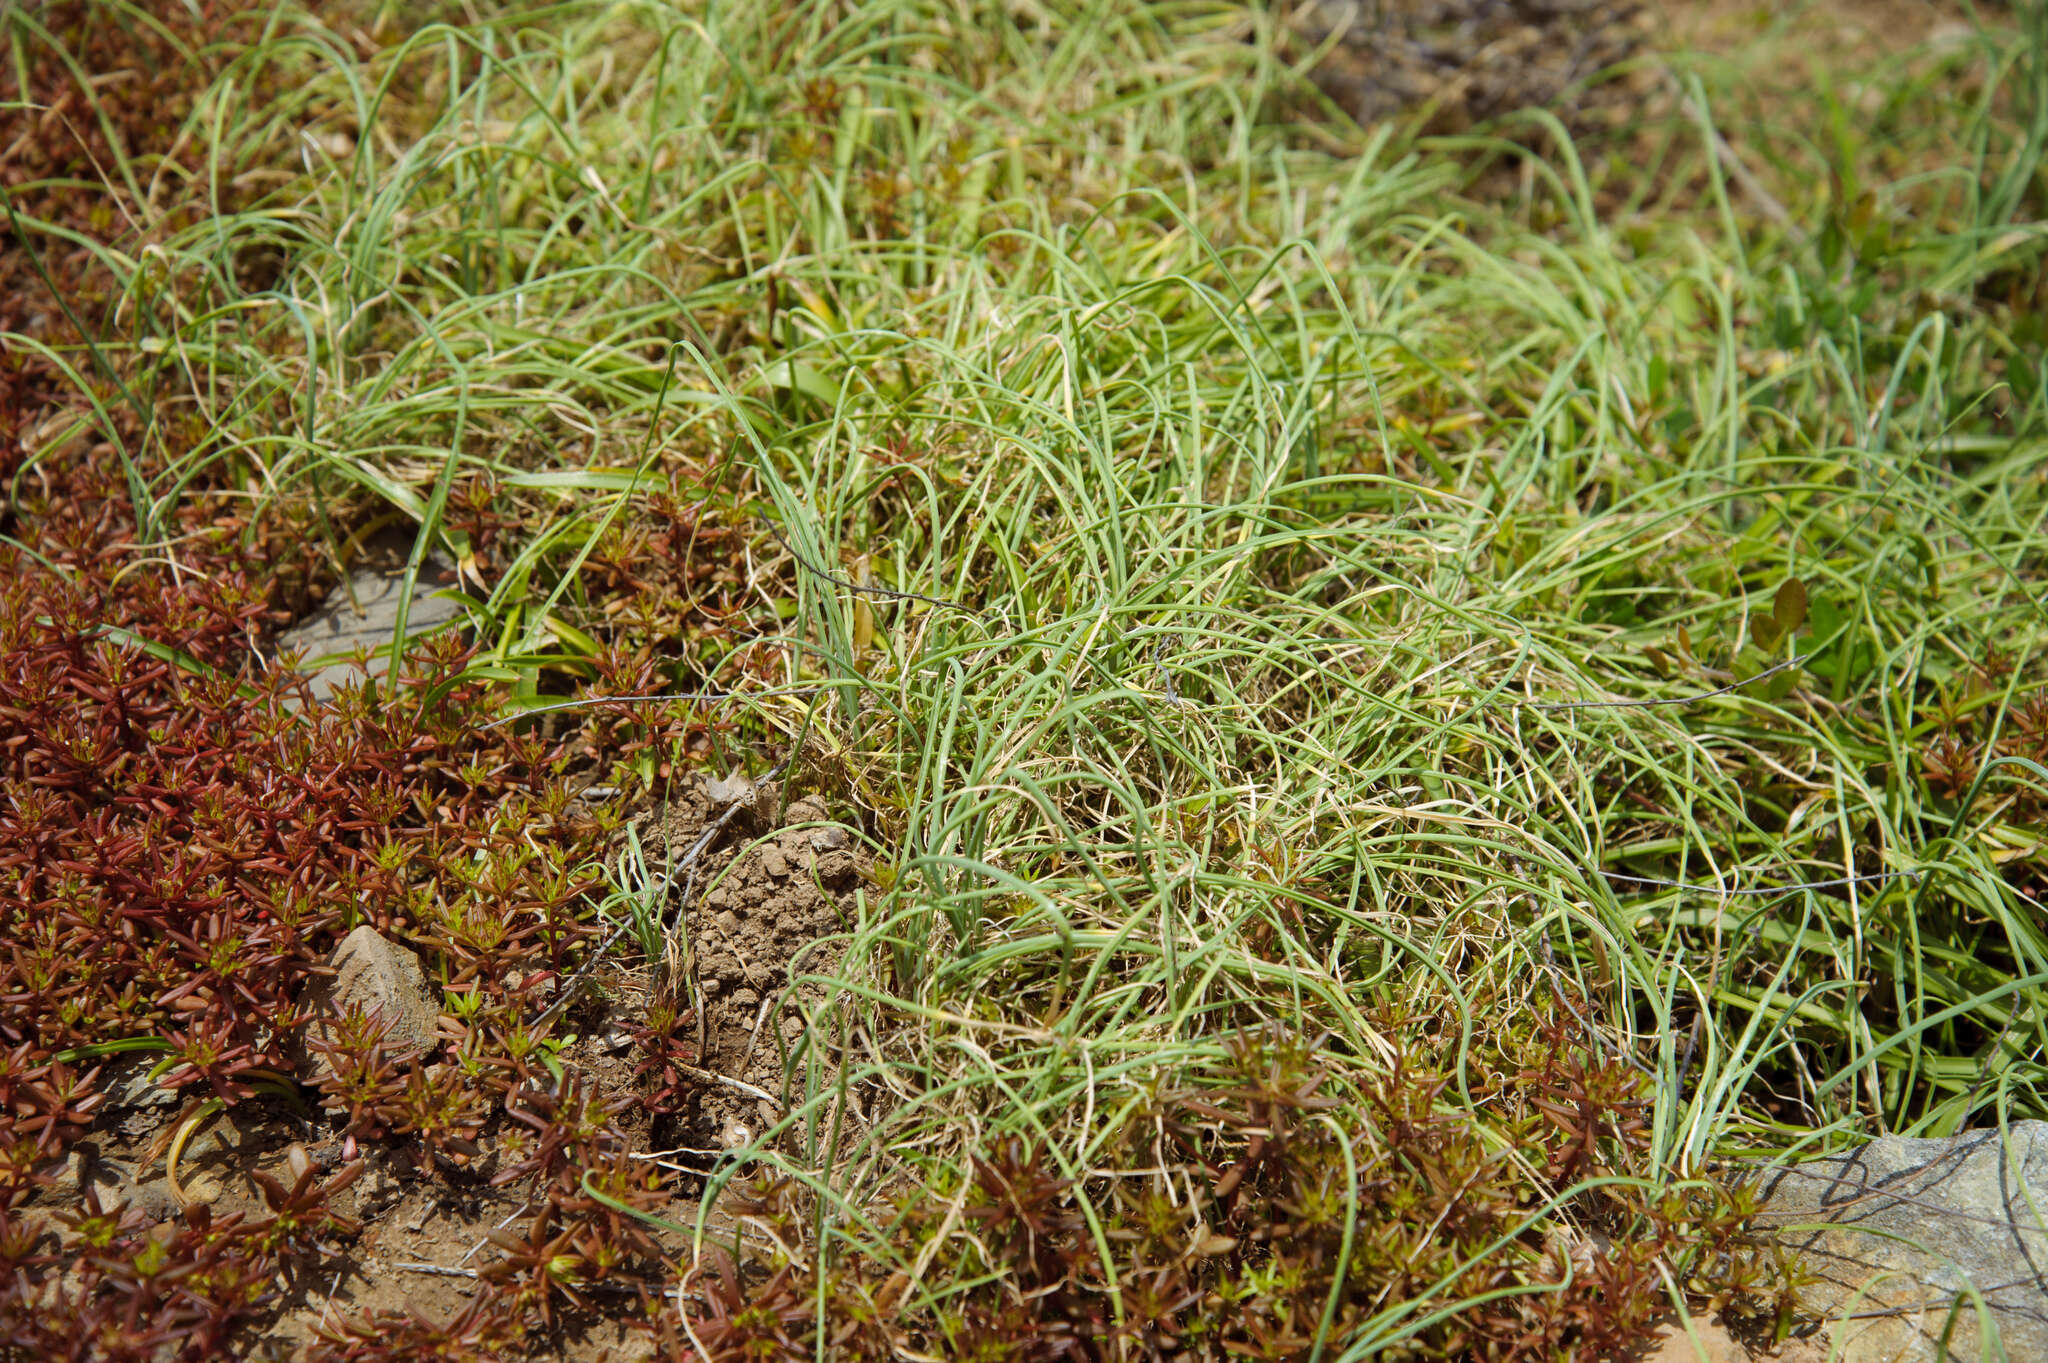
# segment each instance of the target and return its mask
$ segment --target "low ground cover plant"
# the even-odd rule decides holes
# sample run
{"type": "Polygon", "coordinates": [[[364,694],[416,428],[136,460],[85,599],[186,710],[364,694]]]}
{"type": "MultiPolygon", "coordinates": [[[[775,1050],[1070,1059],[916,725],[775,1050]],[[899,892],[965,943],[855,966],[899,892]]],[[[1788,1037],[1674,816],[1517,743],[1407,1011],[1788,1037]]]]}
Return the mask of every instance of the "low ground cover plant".
{"type": "Polygon", "coordinates": [[[1233,4],[464,7],[68,3],[0,16],[7,288],[0,323],[0,1355],[25,1358],[1618,1359],[1675,1312],[1719,1317],[1761,1344],[1803,1329],[1800,1266],[1753,1232],[1740,1164],[1890,1130],[1929,1135],[2044,1114],[2042,471],[2041,321],[2048,14],[2019,4],[1785,90],[1767,63],[1642,54],[1593,131],[1533,112],[1444,138],[1440,109],[1360,128],[1321,97],[1284,12],[1233,4]],[[458,614],[328,695],[311,687],[290,630],[377,567],[424,591],[443,563],[458,614]],[[435,1025],[423,1043],[362,1008],[313,1024],[308,991],[360,926],[420,961],[435,1025]]]}

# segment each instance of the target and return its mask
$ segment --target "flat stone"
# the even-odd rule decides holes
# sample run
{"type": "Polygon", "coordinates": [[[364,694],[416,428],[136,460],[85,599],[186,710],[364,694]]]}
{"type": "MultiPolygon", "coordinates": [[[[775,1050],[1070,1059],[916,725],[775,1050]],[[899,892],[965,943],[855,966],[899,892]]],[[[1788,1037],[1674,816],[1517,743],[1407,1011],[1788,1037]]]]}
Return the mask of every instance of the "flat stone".
{"type": "Polygon", "coordinates": [[[112,1064],[102,1085],[107,1111],[177,1106],[181,1100],[178,1091],[161,1087],[150,1078],[150,1073],[158,1058],[154,1053],[146,1056],[125,1057],[112,1064]]]}
{"type": "Polygon", "coordinates": [[[720,808],[745,803],[755,796],[755,784],[741,772],[736,771],[728,777],[707,779],[704,784],[706,798],[715,806],[720,808]]]}
{"type": "Polygon", "coordinates": [[[386,1160],[378,1159],[373,1161],[355,1186],[356,1201],[354,1214],[359,1217],[372,1217],[390,1208],[403,1197],[405,1190],[403,1178],[386,1160]]]}
{"type": "MultiPolygon", "coordinates": [[[[358,567],[320,610],[289,628],[277,640],[279,651],[296,651],[311,671],[309,685],[315,697],[325,699],[341,684],[386,674],[390,658],[371,656],[366,670],[353,657],[359,649],[372,653],[393,643],[404,582],[403,564],[410,551],[410,537],[382,537],[372,558],[374,566],[358,567]]],[[[458,617],[460,605],[440,592],[456,582],[452,563],[436,553],[423,562],[410,599],[406,629],[408,640],[443,626],[458,617]]]]}
{"type": "Polygon", "coordinates": [[[124,1200],[127,1206],[139,1212],[149,1221],[159,1223],[169,1222],[180,1216],[181,1208],[165,1179],[157,1178],[129,1188],[124,1200]]]}
{"type": "Polygon", "coordinates": [[[308,1064],[316,1081],[332,1074],[325,1055],[311,1047],[310,1042],[333,1040],[333,1022],[355,1006],[382,1021],[386,1028],[385,1051],[394,1056],[425,1050],[434,1041],[440,1009],[415,952],[391,942],[367,924],[352,931],[330,954],[327,963],[335,974],[314,979],[307,987],[305,1002],[312,1019],[306,1030],[308,1064]]]}
{"type": "Polygon", "coordinates": [[[1980,1325],[1979,1304],[1994,1323],[2007,1360],[2048,1360],[2048,1181],[2048,1123],[2028,1121],[2011,1125],[2009,1145],[1997,1130],[1975,1131],[1947,1139],[1879,1138],[1851,1151],[1765,1172],[1756,1227],[1797,1252],[1810,1281],[1801,1290],[1802,1308],[1827,1318],[1840,1363],[1934,1363],[1940,1359],[1991,1361],[2002,1357],[1980,1325]],[[1943,1331],[1950,1331],[1947,1352],[1941,1350],[1943,1331]]]}
{"type": "Polygon", "coordinates": [[[63,1165],[52,1176],[49,1195],[53,1201],[66,1206],[81,1201],[89,1190],[98,1192],[102,1208],[110,1208],[119,1201],[127,1171],[102,1156],[97,1146],[90,1142],[81,1142],[67,1152],[63,1165]]]}

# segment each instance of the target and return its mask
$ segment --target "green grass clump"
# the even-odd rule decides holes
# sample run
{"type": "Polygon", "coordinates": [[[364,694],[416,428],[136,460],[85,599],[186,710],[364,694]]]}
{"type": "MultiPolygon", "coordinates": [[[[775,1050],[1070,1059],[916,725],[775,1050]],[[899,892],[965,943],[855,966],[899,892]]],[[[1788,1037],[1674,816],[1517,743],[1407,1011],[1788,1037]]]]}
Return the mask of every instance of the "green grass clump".
{"type": "MultiPolygon", "coordinates": [[[[1457,141],[1275,120],[1301,80],[1259,39],[1271,17],[1222,3],[1012,5],[857,0],[784,6],[566,4],[416,26],[281,7],[219,51],[179,128],[181,217],[136,194],[137,236],[94,238],[30,215],[22,242],[79,242],[114,290],[103,327],[60,344],[11,335],[74,392],[78,439],[117,447],[138,563],[174,562],[201,501],[242,550],[295,535],[334,573],[384,525],[461,565],[466,652],[405,703],[489,703],[632,804],[664,798],[688,769],[777,766],[858,829],[874,865],[830,950],[797,967],[779,1121],[670,1190],[733,1200],[775,1248],[694,1234],[678,1296],[650,1307],[655,1338],[714,1357],[945,1356],[1590,1357],[1629,1345],[1670,1305],[1732,1306],[1782,1330],[1797,1273],[1746,1244],[1733,1158],[2048,1115],[2048,947],[2039,906],[2048,770],[2042,323],[2048,22],[2042,11],[1714,127],[1739,72],[1686,73],[1684,108],[1581,148],[1546,114],[1457,141]],[[666,692],[698,699],[532,714],[565,699],[666,692]],[[160,419],[118,417],[113,377],[160,419]]],[[[509,1326],[603,1273],[598,1242],[554,1235],[544,1212],[470,1320],[406,1326],[387,1347],[512,1348],[509,1326]]],[[[420,872],[367,914],[417,944],[449,985],[494,968],[438,930],[420,872]]],[[[651,846],[615,899],[625,957],[661,955],[651,846]]],[[[12,17],[15,53],[55,51],[62,37],[12,17]]],[[[23,446],[6,470],[19,486],[56,457],[23,446]]],[[[604,1208],[551,1171],[565,1217],[604,1208]]]]}

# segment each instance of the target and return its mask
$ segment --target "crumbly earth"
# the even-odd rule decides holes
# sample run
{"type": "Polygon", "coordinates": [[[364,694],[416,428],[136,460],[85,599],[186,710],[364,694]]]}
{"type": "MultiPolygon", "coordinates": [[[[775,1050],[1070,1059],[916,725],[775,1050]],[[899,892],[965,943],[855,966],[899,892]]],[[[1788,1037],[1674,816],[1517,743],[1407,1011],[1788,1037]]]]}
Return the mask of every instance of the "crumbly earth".
{"type": "Polygon", "coordinates": [[[1951,0],[1836,0],[1818,4],[1745,0],[1678,0],[1654,6],[1632,0],[1299,0],[1286,11],[1282,42],[1292,59],[1319,53],[1311,75],[1326,96],[1361,124],[1418,114],[1430,132],[1454,132],[1531,107],[1548,107],[1574,128],[1596,126],[1611,115],[1626,115],[1663,82],[1654,59],[1659,50],[1691,49],[1724,56],[1744,49],[1766,34],[1777,34],[1764,78],[1809,79],[1818,53],[1839,64],[1845,49],[1863,61],[1906,50],[1950,30],[1967,31],[1971,8],[1951,0]]]}
{"type": "Polygon", "coordinates": [[[1450,132],[1524,108],[1568,104],[1561,112],[1574,121],[1636,89],[1637,81],[1603,82],[1597,79],[1639,53],[1648,38],[1648,8],[1636,0],[1309,0],[1294,7],[1288,21],[1296,42],[1323,53],[1313,72],[1314,80],[1335,103],[1363,125],[1406,113],[1423,113],[1430,130],[1450,132]]]}
{"type": "Polygon", "coordinates": [[[1790,1339],[1775,1348],[1763,1350],[1754,1349],[1711,1319],[1693,1321],[1690,1335],[1676,1322],[1666,1322],[1659,1326],[1658,1335],[1634,1363],[1825,1363],[1829,1356],[1825,1335],[1790,1339]]]}
{"type": "Polygon", "coordinates": [[[865,869],[865,856],[845,827],[833,823],[823,802],[814,796],[787,801],[779,783],[737,780],[697,783],[669,805],[660,819],[662,841],[672,862],[671,883],[683,902],[679,986],[698,1010],[700,1066],[727,1082],[703,1087],[680,1122],[675,1144],[700,1150],[731,1150],[749,1143],[827,1081],[822,1053],[809,1049],[816,1009],[828,999],[824,985],[807,981],[830,973],[844,952],[839,937],[851,926],[852,895],[865,869]],[[708,828],[713,838],[689,864],[683,864],[708,828]]]}
{"type": "Polygon", "coordinates": [[[1795,79],[1809,79],[1822,60],[1839,68],[1845,61],[1863,62],[1903,52],[1952,34],[1966,33],[1973,17],[1995,18],[2006,7],[1996,2],[1971,5],[1959,0],[1832,0],[1818,4],[1760,3],[1755,0],[1680,0],[1663,8],[1661,47],[1694,49],[1725,57],[1751,49],[1768,28],[1778,40],[1764,44],[1761,50],[1772,59],[1765,65],[1750,64],[1751,79],[1769,88],[1788,88],[1795,79]]]}

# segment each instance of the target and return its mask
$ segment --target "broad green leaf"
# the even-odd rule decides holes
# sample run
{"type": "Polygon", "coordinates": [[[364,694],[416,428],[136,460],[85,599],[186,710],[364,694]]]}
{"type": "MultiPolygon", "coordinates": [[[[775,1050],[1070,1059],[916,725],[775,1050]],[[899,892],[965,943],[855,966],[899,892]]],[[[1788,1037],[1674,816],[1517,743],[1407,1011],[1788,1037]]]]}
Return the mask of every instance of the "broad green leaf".
{"type": "Polygon", "coordinates": [[[761,379],[771,386],[796,391],[829,407],[837,401],[837,388],[812,366],[792,359],[782,359],[765,366],[761,372],[761,379]]]}
{"type": "Polygon", "coordinates": [[[1774,597],[1773,616],[1780,634],[1792,634],[1806,621],[1808,603],[1806,587],[1802,579],[1794,577],[1782,584],[1774,597]]]}

